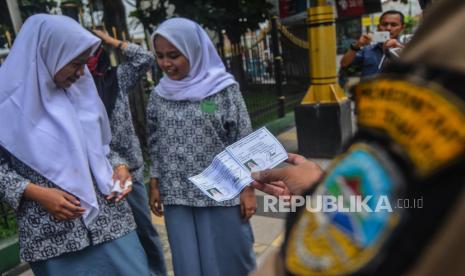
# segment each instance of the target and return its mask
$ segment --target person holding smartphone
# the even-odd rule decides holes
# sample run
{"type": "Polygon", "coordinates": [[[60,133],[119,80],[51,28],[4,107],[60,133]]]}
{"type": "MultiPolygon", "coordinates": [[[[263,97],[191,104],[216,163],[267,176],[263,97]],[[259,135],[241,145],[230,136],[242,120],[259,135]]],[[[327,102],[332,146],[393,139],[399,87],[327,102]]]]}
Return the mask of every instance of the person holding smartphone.
{"type": "Polygon", "coordinates": [[[343,68],[352,65],[361,65],[361,77],[367,77],[376,74],[380,71],[385,57],[385,53],[389,52],[389,49],[398,48],[402,48],[403,44],[399,42],[399,37],[405,27],[404,20],[404,16],[400,11],[390,10],[383,13],[380,18],[380,22],[378,26],[378,32],[389,32],[389,38],[384,41],[374,41],[372,35],[368,34],[363,34],[358,40],[351,44],[351,46],[341,59],[341,67],[343,68]]]}

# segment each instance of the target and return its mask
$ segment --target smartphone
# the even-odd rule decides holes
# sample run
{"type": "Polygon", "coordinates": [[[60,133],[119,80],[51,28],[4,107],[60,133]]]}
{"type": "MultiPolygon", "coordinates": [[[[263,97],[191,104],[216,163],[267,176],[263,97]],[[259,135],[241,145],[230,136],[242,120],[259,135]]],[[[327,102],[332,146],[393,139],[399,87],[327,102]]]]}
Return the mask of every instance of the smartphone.
{"type": "Polygon", "coordinates": [[[386,41],[390,39],[390,32],[386,31],[377,31],[373,33],[373,36],[372,41],[375,43],[384,43],[386,41]]]}

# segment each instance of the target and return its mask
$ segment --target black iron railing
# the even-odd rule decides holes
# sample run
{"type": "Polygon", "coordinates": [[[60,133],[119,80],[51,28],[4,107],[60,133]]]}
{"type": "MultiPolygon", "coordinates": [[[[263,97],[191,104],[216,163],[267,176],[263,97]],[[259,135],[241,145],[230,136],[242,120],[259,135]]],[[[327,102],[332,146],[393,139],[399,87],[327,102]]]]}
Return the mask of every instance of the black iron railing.
{"type": "Polygon", "coordinates": [[[308,50],[298,46],[285,36],[282,36],[276,22],[272,19],[269,30],[250,33],[242,37],[240,43],[230,45],[227,50],[218,50],[222,54],[227,70],[234,75],[240,86],[254,127],[258,127],[283,116],[288,112],[293,111],[294,107],[298,104],[306,92],[309,83],[308,50]]]}

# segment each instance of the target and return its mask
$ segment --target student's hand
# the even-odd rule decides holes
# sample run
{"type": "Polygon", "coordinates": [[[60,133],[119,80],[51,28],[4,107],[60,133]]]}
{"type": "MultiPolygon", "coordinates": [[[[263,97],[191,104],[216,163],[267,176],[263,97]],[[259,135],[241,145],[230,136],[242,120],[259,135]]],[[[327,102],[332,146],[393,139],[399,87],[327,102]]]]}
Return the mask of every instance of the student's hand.
{"type": "Polygon", "coordinates": [[[128,165],[119,165],[115,167],[112,178],[113,182],[119,180],[120,185],[121,189],[124,189],[121,193],[113,192],[108,196],[107,195],[107,200],[112,200],[110,199],[116,198],[115,202],[117,202],[121,200],[129,194],[132,190],[132,184],[125,188],[125,184],[127,180],[128,181],[132,183],[132,177],[127,166],[128,165]]]}
{"type": "Polygon", "coordinates": [[[163,216],[163,208],[158,187],[158,179],[156,178],[151,178],[149,188],[150,186],[149,200],[149,204],[152,211],[155,215],[160,217],[163,216]]]}
{"type": "Polygon", "coordinates": [[[241,215],[244,220],[247,221],[256,213],[256,209],[257,207],[256,202],[256,198],[254,190],[252,187],[245,187],[241,193],[240,195],[240,199],[241,215]]]}
{"type": "Polygon", "coordinates": [[[290,165],[282,168],[277,168],[254,173],[252,173],[252,177],[255,181],[252,183],[252,187],[256,188],[266,193],[277,196],[288,195],[299,195],[319,181],[323,175],[323,170],[315,162],[311,161],[300,155],[289,153],[287,161],[290,165]]]}
{"type": "Polygon", "coordinates": [[[107,43],[108,39],[111,38],[106,31],[98,30],[99,29],[95,29],[91,31],[93,32],[93,33],[101,39],[105,43],[107,43]]]}
{"type": "Polygon", "coordinates": [[[100,38],[103,42],[104,43],[112,46],[116,48],[120,46],[123,49],[127,47],[127,43],[119,40],[110,36],[106,31],[99,30],[94,28],[93,33],[100,38]]]}
{"type": "Polygon", "coordinates": [[[54,188],[47,188],[31,183],[26,187],[23,195],[28,198],[37,202],[45,209],[52,214],[55,219],[60,220],[70,220],[75,219],[80,217],[84,214],[85,210],[84,208],[80,207],[80,202],[77,198],[70,194],[58,189],[54,188]]]}

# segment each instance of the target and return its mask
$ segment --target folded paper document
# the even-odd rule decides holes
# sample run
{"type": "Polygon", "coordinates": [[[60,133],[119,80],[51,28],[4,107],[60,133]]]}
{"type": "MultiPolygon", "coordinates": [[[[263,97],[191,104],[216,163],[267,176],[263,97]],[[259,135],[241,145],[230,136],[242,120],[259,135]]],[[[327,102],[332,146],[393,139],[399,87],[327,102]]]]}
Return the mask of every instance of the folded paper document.
{"type": "Polygon", "coordinates": [[[218,202],[231,199],[241,192],[241,190],[252,182],[251,173],[257,171],[272,168],[288,158],[286,150],[274,136],[264,127],[259,129],[240,140],[229,146],[215,157],[210,165],[200,174],[190,177],[189,180],[193,183],[208,196],[218,202]]]}

